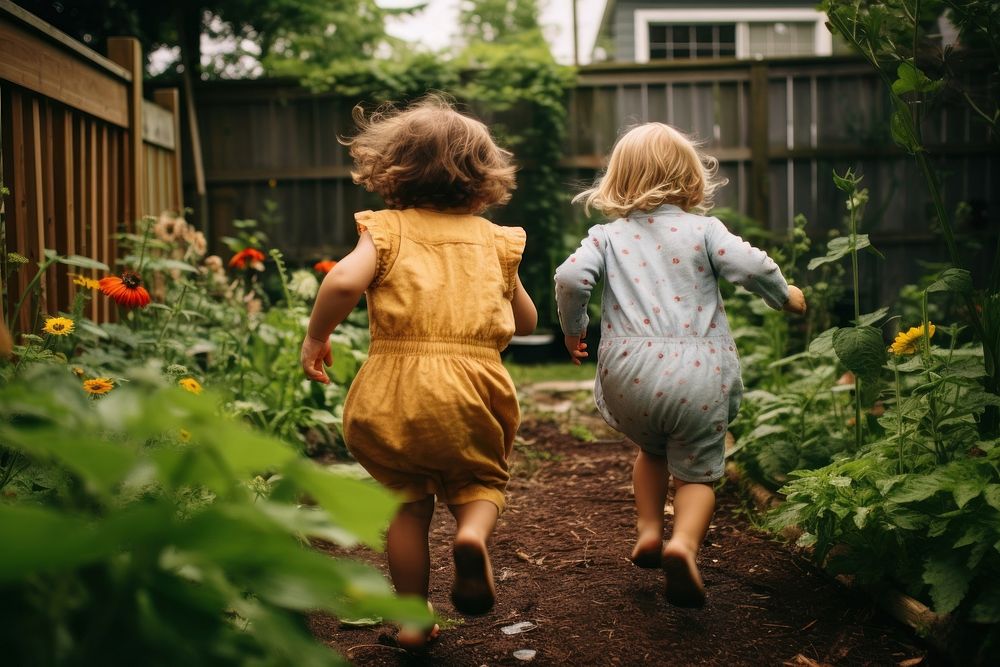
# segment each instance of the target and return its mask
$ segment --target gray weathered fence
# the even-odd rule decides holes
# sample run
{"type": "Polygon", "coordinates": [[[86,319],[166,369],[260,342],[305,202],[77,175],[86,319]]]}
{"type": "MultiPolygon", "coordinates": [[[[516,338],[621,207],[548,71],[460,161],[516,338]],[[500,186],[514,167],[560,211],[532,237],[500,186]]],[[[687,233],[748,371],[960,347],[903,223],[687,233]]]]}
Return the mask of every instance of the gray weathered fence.
{"type": "MultiPolygon", "coordinates": [[[[889,136],[889,104],[881,82],[867,64],[852,58],[810,58],[768,61],[705,61],[651,65],[614,65],[583,68],[568,101],[569,127],[563,164],[567,193],[593,179],[623,126],[648,121],[665,121],[698,137],[720,161],[720,172],[730,181],[716,201],[765,222],[774,231],[785,229],[797,212],[809,217],[815,237],[842,223],[843,205],[829,174],[850,166],[863,173],[872,194],[869,221],[878,242],[895,256],[886,290],[914,277],[913,257],[938,258],[940,247],[931,229],[927,191],[910,158],[894,147],[889,136]]],[[[349,158],[336,136],[351,133],[350,109],[357,100],[310,93],[287,81],[214,82],[200,87],[198,105],[202,126],[212,227],[216,236],[228,232],[233,218],[256,216],[266,200],[275,200],[284,219],[273,239],[293,257],[306,260],[326,255],[337,256],[354,243],[353,211],[380,204],[349,182],[349,158]]],[[[994,234],[1000,221],[997,181],[998,143],[962,104],[929,110],[923,117],[923,132],[944,176],[949,206],[966,201],[971,207],[961,230],[980,237],[994,234]]],[[[567,225],[578,223],[580,214],[567,208],[567,225]]]]}

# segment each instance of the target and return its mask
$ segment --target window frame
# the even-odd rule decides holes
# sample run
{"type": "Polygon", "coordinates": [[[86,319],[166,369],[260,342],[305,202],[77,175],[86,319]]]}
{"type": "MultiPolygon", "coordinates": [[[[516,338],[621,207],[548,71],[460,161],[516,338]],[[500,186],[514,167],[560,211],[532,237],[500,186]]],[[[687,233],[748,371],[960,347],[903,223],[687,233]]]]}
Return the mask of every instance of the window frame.
{"type": "Polygon", "coordinates": [[[634,33],[635,63],[647,63],[650,59],[649,29],[651,25],[666,25],[681,24],[694,26],[701,24],[717,25],[722,24],[736,24],[736,59],[750,59],[750,23],[814,23],[813,56],[832,56],[832,34],[825,28],[826,14],[818,10],[806,8],[775,8],[691,9],[639,9],[634,12],[634,33]]]}

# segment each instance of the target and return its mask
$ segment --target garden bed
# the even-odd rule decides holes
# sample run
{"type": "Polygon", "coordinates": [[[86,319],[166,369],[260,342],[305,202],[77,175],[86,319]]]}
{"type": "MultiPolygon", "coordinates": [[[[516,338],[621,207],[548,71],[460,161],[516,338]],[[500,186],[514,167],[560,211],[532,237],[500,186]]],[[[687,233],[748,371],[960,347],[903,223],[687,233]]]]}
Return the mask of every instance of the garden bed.
{"type": "MultiPolygon", "coordinates": [[[[734,485],[725,485],[719,496],[719,507],[700,558],[708,595],[707,607],[696,611],[672,607],[662,600],[660,572],[636,569],[627,559],[633,537],[634,510],[631,493],[632,447],[623,442],[591,444],[566,435],[550,424],[528,421],[524,426],[514,464],[519,471],[510,485],[509,508],[501,520],[492,548],[499,598],[497,609],[485,617],[460,620],[447,598],[452,573],[448,547],[454,524],[443,507],[436,517],[431,536],[432,560],[431,598],[440,615],[458,624],[445,630],[422,663],[440,665],[518,664],[513,651],[535,650],[534,665],[673,664],[730,665],[769,664],[943,664],[905,630],[875,608],[869,599],[836,583],[808,561],[754,529],[734,485]],[[500,629],[523,621],[534,624],[530,631],[509,636],[500,629]]],[[[360,665],[395,665],[406,659],[385,627],[349,628],[328,617],[315,616],[312,621],[313,633],[360,665]]],[[[357,549],[352,555],[384,568],[383,555],[357,549]]]]}

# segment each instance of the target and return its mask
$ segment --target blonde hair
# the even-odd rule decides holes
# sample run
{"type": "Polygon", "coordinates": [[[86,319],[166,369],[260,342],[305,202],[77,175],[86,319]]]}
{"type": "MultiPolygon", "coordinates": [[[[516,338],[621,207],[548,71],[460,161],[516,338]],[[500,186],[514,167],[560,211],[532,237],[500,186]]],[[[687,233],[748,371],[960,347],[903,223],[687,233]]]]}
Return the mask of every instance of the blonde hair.
{"type": "Polygon", "coordinates": [[[587,213],[593,207],[610,217],[624,217],[635,211],[650,211],[664,204],[674,204],[685,210],[708,211],[714,205],[713,195],[726,181],[716,179],[718,161],[713,157],[701,153],[692,139],[670,126],[662,123],[652,122],[635,127],[620,137],[613,150],[606,171],[593,186],[574,197],[573,202],[584,201],[587,213]]]}
{"type": "Polygon", "coordinates": [[[381,196],[390,208],[426,207],[441,210],[458,210],[478,213],[493,205],[507,203],[515,186],[515,168],[511,163],[512,153],[497,146],[483,123],[457,112],[447,98],[438,94],[428,94],[402,111],[388,104],[367,115],[360,106],[354,107],[353,116],[360,131],[353,137],[340,141],[348,147],[355,164],[351,174],[354,182],[381,196]]]}

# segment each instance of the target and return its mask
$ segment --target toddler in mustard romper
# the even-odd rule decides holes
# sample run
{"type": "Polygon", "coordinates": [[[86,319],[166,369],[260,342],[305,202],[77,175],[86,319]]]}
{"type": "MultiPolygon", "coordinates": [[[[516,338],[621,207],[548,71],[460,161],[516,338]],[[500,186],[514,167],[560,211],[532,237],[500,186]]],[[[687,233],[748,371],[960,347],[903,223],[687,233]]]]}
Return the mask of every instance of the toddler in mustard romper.
{"type": "Polygon", "coordinates": [[[520,418],[515,388],[499,357],[515,331],[511,300],[525,239],[523,229],[500,227],[478,217],[411,209],[402,211],[363,212],[356,215],[359,230],[369,232],[377,252],[376,278],[367,291],[371,338],[369,356],[350,389],[344,409],[344,436],[351,453],[376,480],[399,494],[405,502],[418,501],[432,494],[450,505],[463,505],[475,500],[488,500],[502,510],[508,474],[507,461],[520,418]]]}
{"type": "MultiPolygon", "coordinates": [[[[328,273],[317,296],[301,355],[304,372],[314,381],[329,382],[322,365],[331,363],[329,336],[367,292],[371,337],[369,356],[352,385],[344,407],[344,433],[349,450],[374,479],[397,494],[402,503],[386,534],[389,569],[397,593],[428,596],[430,570],[428,536],[436,497],[446,503],[457,521],[453,552],[456,573],[451,598],[456,610],[469,614],[487,613],[496,601],[487,543],[504,505],[504,491],[509,477],[507,460],[520,419],[515,388],[499,357],[513,335],[531,333],[537,321],[536,309],[516,275],[526,241],[523,229],[497,226],[477,215],[488,207],[508,202],[515,179],[510,153],[495,146],[485,125],[455,111],[443,98],[429,96],[402,111],[383,109],[369,116],[355,109],[359,133],[346,141],[355,162],[353,180],[382,196],[389,209],[357,213],[359,244],[328,273]]],[[[418,648],[437,636],[439,627],[401,627],[396,639],[404,648],[418,648]]]]}

